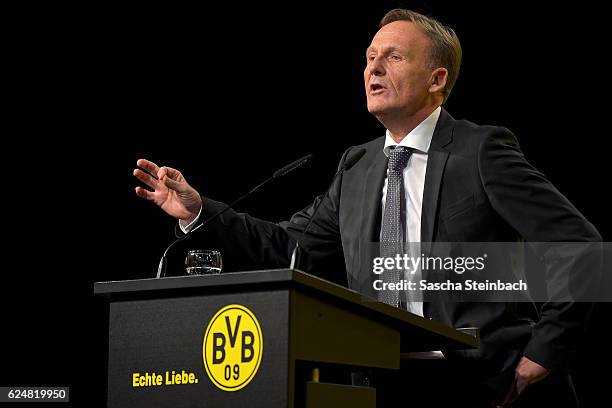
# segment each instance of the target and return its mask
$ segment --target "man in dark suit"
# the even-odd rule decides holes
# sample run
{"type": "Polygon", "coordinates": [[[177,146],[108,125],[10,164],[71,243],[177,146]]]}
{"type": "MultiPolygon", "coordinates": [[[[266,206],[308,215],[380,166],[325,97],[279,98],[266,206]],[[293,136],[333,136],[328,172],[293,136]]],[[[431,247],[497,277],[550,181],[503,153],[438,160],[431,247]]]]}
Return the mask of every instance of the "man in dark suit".
{"type": "MultiPolygon", "coordinates": [[[[350,287],[375,299],[381,296],[372,289],[372,243],[398,238],[404,242],[504,242],[520,240],[546,242],[600,241],[599,233],[550,182],[526,161],[514,136],[505,128],[478,125],[453,119],[441,106],[448,96],[458,76],[461,59],[461,46],[453,30],[432,19],[411,11],[398,9],[387,13],[366,52],[364,79],[369,111],[385,126],[388,134],[363,145],[349,148],[340,160],[340,166],[357,151],[365,148],[365,155],[336,180],[328,194],[317,198],[314,204],[294,215],[290,221],[277,224],[229,211],[210,225],[202,238],[224,248],[231,258],[239,257],[252,267],[287,267],[295,243],[319,202],[321,206],[308,232],[299,242],[305,253],[299,268],[350,287]]],[[[382,300],[453,327],[480,327],[481,347],[473,352],[445,352],[446,359],[458,363],[460,373],[472,373],[471,381],[460,382],[465,398],[452,397],[472,406],[494,404],[541,404],[547,401],[552,406],[576,406],[576,400],[567,371],[578,336],[584,328],[590,311],[588,304],[547,302],[535,314],[533,305],[502,302],[460,304],[446,301],[442,296],[423,300],[382,300]],[[555,386],[555,395],[544,395],[555,386]],[[527,389],[525,397],[516,399],[527,389]]],[[[224,205],[202,197],[188,184],[179,171],[141,159],[133,174],[154,191],[136,187],[137,195],[154,202],[178,220],[183,233],[216,212],[224,205]]]]}

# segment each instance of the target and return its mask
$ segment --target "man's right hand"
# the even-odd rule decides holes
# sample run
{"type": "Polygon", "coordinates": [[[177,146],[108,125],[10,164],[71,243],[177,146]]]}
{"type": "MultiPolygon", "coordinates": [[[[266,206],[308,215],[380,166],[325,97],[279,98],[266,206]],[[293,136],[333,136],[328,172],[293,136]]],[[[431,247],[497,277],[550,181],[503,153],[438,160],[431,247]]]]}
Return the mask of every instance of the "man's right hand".
{"type": "Polygon", "coordinates": [[[138,168],[133,171],[134,176],[153,190],[153,192],[141,187],[135,187],[136,194],[140,197],[152,201],[170,215],[187,223],[193,221],[198,215],[202,205],[201,195],[194,188],[190,186],[182,175],[178,170],[168,167],[159,167],[154,163],[145,159],[138,159],[137,164],[138,168]]]}

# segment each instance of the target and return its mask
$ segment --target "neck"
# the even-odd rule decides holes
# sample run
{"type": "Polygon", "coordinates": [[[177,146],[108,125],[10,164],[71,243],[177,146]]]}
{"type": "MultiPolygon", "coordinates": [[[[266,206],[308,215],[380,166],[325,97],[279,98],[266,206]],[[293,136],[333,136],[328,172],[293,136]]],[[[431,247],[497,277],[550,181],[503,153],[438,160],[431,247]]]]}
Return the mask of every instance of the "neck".
{"type": "Polygon", "coordinates": [[[389,131],[392,138],[396,143],[400,143],[407,135],[430,115],[440,105],[430,105],[424,107],[413,113],[408,115],[404,114],[400,115],[380,115],[378,119],[389,131]]]}

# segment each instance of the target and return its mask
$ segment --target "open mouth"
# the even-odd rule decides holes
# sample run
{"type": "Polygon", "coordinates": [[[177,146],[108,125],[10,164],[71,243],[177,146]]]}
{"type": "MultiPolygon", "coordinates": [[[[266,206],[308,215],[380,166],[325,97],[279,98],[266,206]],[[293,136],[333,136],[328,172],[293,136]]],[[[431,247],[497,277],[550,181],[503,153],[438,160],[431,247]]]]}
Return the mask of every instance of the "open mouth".
{"type": "Polygon", "coordinates": [[[373,95],[381,93],[386,89],[385,87],[379,84],[371,84],[370,87],[370,94],[374,94],[373,95]]]}

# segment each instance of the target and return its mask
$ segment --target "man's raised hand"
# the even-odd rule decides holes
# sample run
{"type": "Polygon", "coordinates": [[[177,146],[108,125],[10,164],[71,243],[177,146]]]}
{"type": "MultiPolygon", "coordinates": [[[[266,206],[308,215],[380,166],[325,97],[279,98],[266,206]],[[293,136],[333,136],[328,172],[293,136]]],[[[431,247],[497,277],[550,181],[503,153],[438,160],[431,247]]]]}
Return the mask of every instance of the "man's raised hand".
{"type": "Polygon", "coordinates": [[[183,176],[178,170],[168,167],[159,167],[154,163],[145,159],[138,159],[137,164],[138,168],[133,171],[135,177],[153,190],[153,191],[148,190],[139,186],[135,190],[137,195],[142,198],[152,201],[167,213],[175,218],[183,220],[188,223],[196,218],[202,205],[202,201],[199,193],[192,187],[187,182],[183,176]]]}

